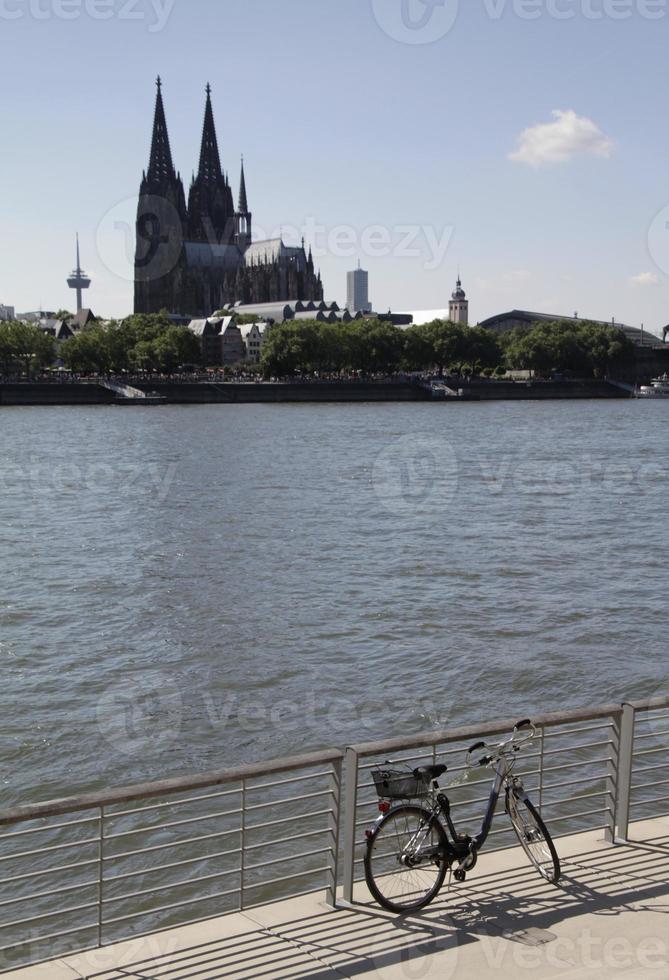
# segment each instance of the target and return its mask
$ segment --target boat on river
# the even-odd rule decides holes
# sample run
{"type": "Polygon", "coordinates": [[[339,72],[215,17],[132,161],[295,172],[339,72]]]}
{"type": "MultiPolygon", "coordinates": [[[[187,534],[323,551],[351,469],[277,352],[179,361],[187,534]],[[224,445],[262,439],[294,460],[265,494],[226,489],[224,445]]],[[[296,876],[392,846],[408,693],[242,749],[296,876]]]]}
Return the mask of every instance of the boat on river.
{"type": "Polygon", "coordinates": [[[643,398],[669,398],[669,376],[665,373],[662,377],[653,379],[649,385],[644,385],[637,389],[636,393],[636,397],[643,398]]]}

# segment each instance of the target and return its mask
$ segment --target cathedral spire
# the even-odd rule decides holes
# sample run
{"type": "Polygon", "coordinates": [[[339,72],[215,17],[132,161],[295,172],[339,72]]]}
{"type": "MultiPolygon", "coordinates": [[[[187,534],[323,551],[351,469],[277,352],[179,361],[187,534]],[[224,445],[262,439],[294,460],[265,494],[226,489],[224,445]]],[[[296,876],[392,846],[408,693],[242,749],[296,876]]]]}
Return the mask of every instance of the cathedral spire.
{"type": "Polygon", "coordinates": [[[238,209],[238,213],[243,214],[248,214],[248,205],[244,165],[244,158],[242,154],[241,161],[241,170],[240,187],[238,209]]]}
{"type": "Polygon", "coordinates": [[[206,87],[206,102],[199,169],[198,176],[207,182],[214,182],[222,178],[222,172],[211,98],[211,87],[209,82],[206,87]]]}
{"type": "Polygon", "coordinates": [[[162,83],[159,75],[156,83],[157,91],[151,151],[149,168],[147,176],[150,181],[162,181],[176,178],[173,164],[162,95],[162,83]]]}

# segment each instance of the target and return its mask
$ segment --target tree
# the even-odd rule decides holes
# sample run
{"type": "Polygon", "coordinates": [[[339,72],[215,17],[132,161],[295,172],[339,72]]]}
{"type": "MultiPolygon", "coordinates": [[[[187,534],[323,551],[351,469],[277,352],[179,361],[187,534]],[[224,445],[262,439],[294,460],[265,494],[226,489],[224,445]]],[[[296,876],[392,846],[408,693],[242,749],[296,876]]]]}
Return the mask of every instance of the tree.
{"type": "Polygon", "coordinates": [[[11,321],[0,324],[0,361],[3,366],[3,373],[8,374],[17,367],[24,372],[28,379],[33,372],[51,364],[54,358],[54,341],[51,336],[35,325],[16,321],[11,321]]]}

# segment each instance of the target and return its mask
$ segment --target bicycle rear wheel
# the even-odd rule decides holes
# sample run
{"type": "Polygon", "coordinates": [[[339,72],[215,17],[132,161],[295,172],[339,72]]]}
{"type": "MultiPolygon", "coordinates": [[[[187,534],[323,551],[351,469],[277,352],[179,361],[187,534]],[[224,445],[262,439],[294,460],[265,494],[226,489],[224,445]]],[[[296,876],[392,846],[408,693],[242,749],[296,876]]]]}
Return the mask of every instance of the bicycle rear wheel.
{"type": "Polygon", "coordinates": [[[530,861],[544,879],[554,884],[559,881],[561,873],[559,858],[549,832],[539,814],[531,802],[509,789],[506,794],[507,810],[516,834],[530,861]]]}
{"type": "Polygon", "coordinates": [[[382,907],[392,912],[407,913],[421,909],[433,900],[442,886],[448,865],[447,856],[448,841],[444,830],[438,819],[420,806],[403,805],[391,809],[379,824],[368,842],[364,860],[366,882],[372,895],[382,907]]]}

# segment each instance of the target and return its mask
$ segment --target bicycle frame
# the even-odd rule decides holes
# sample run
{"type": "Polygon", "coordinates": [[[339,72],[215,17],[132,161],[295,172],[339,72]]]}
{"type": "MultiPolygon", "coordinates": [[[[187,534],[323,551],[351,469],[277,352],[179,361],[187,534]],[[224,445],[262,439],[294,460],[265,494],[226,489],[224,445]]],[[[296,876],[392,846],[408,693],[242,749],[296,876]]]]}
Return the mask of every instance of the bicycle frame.
{"type": "MultiPolygon", "coordinates": [[[[433,813],[436,819],[438,814],[443,814],[451,837],[453,856],[460,859],[472,850],[476,853],[483,848],[492,828],[497,805],[502,789],[510,784],[513,762],[509,760],[505,754],[500,754],[496,764],[494,780],[480,832],[473,838],[467,837],[463,838],[457,832],[450,814],[450,802],[444,793],[438,793],[433,813]]],[[[525,795],[519,780],[514,777],[514,786],[525,795]]]]}

